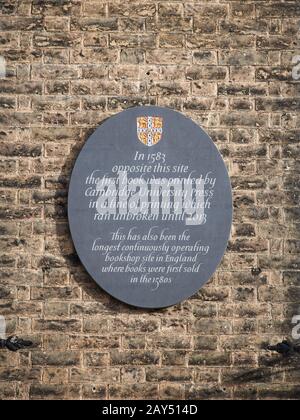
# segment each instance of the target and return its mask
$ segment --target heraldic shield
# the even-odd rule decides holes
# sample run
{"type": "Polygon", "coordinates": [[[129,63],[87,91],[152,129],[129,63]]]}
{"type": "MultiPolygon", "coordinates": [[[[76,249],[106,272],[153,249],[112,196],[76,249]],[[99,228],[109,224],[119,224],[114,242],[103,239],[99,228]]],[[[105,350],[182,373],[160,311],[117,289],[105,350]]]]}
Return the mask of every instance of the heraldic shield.
{"type": "Polygon", "coordinates": [[[145,145],[149,147],[154,146],[161,141],[163,132],[163,118],[159,117],[137,117],[137,132],[139,140],[145,145]]]}

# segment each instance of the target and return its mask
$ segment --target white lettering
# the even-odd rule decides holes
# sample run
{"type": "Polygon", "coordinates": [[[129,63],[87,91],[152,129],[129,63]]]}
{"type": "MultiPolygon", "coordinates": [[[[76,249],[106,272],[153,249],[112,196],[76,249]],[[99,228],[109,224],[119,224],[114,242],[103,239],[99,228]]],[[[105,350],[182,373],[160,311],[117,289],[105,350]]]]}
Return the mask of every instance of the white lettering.
{"type": "Polygon", "coordinates": [[[185,216],[185,221],[186,225],[193,226],[205,224],[206,220],[205,210],[206,206],[205,191],[206,179],[201,178],[197,179],[187,178],[189,179],[177,178],[170,179],[162,178],[154,178],[147,181],[141,178],[135,178],[128,180],[127,171],[118,171],[118,178],[103,178],[99,180],[96,186],[96,190],[98,198],[96,205],[97,212],[101,216],[108,215],[119,216],[123,217],[129,214],[135,216],[149,216],[165,218],[167,216],[174,220],[180,220],[180,216],[185,216]]]}

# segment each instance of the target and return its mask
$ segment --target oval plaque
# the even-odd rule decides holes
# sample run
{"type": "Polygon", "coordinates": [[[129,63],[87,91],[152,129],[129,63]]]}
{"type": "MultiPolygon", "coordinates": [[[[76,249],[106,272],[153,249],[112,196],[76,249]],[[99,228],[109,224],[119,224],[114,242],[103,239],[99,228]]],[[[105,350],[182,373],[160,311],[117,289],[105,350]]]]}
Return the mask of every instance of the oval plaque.
{"type": "Polygon", "coordinates": [[[84,266],[93,279],[108,293],[121,301],[134,306],[146,308],[162,308],[176,304],[192,296],[209,280],[216,270],[226,250],[232,223],[232,194],[230,181],[224,161],[210,137],[195,123],[178,112],[158,107],[136,107],[123,112],[109,119],[98,128],[85,144],[76,162],[71,179],[69,192],[68,213],[71,232],[76,250],[84,266]]]}

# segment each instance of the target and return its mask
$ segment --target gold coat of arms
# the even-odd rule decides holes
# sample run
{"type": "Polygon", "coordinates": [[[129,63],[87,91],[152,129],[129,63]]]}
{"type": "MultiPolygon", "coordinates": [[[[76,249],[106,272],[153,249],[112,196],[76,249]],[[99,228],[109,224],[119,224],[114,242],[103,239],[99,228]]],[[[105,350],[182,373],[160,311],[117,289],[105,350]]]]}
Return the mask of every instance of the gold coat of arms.
{"type": "Polygon", "coordinates": [[[162,139],[163,127],[163,118],[159,117],[137,117],[137,132],[139,140],[145,145],[149,147],[156,145],[162,139]]]}

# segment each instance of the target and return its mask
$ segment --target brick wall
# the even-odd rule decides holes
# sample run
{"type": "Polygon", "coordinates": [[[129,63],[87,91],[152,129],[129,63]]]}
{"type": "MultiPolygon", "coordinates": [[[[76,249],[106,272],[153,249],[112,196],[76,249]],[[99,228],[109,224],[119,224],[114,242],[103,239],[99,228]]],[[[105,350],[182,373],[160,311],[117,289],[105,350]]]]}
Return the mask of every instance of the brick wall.
{"type": "Polygon", "coordinates": [[[300,377],[297,368],[278,361],[278,357],[263,350],[264,344],[291,336],[293,315],[300,314],[299,259],[300,240],[299,219],[299,84],[292,79],[292,59],[296,54],[300,15],[300,1],[194,0],[145,0],[121,2],[116,0],[2,0],[0,6],[0,54],[7,61],[6,78],[0,80],[0,313],[6,320],[8,333],[29,337],[34,341],[34,349],[16,354],[0,351],[0,397],[5,399],[52,398],[154,398],[262,398],[300,398],[300,377]],[[205,128],[217,144],[229,167],[234,191],[234,226],[228,251],[219,270],[210,283],[193,298],[176,307],[154,312],[132,309],[114,300],[99,289],[84,271],[73,249],[66,217],[68,179],[77,154],[88,137],[104,119],[128,107],[141,104],[156,104],[180,110],[205,128]]]}

